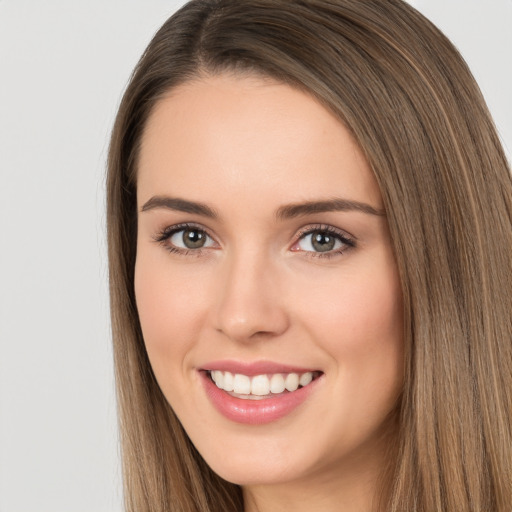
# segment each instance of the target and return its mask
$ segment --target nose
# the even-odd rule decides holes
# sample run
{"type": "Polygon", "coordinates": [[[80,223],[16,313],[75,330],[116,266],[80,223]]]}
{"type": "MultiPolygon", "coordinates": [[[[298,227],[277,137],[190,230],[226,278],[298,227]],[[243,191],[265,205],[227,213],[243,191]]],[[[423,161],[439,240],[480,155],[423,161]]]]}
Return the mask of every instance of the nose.
{"type": "Polygon", "coordinates": [[[224,262],[224,267],[219,274],[220,284],[217,297],[216,322],[216,328],[227,337],[238,342],[253,342],[258,339],[268,339],[276,337],[284,333],[289,328],[289,317],[284,300],[284,296],[280,282],[278,269],[267,258],[254,257],[233,257],[224,262]]]}

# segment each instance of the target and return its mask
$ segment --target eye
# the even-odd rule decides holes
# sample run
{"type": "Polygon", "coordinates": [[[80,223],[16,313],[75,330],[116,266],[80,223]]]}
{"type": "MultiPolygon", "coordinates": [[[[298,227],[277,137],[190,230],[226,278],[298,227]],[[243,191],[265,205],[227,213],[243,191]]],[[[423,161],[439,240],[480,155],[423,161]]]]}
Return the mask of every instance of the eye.
{"type": "Polygon", "coordinates": [[[208,235],[206,231],[196,226],[186,225],[181,225],[179,226],[172,226],[167,228],[160,233],[155,238],[156,241],[163,244],[169,251],[174,252],[183,253],[185,254],[189,251],[199,252],[202,249],[211,247],[215,245],[215,241],[208,235]]]}
{"type": "Polygon", "coordinates": [[[181,229],[173,234],[169,238],[169,242],[176,247],[186,249],[198,249],[211,246],[213,244],[213,240],[203,231],[197,228],[191,228],[181,229]]]}
{"type": "Polygon", "coordinates": [[[318,256],[327,256],[339,254],[350,248],[355,246],[355,242],[353,239],[332,227],[318,227],[306,231],[299,234],[298,240],[291,249],[293,251],[303,251],[313,253],[318,256]]]}

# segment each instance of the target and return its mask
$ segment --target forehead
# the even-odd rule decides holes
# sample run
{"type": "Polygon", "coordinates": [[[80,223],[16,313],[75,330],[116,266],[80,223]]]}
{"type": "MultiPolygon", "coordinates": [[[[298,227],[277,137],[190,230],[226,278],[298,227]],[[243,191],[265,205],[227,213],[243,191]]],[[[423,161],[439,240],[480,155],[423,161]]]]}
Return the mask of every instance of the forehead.
{"type": "Polygon", "coordinates": [[[222,75],[197,80],[180,85],[158,102],[148,121],[143,135],[138,170],[138,196],[139,204],[155,194],[170,194],[204,202],[205,198],[225,203],[235,201],[237,195],[249,201],[248,190],[255,205],[263,198],[279,203],[314,199],[318,196],[349,196],[350,200],[370,202],[378,208],[381,204],[380,192],[372,173],[358,146],[342,123],[310,95],[284,84],[257,77],[237,77],[222,75]]]}

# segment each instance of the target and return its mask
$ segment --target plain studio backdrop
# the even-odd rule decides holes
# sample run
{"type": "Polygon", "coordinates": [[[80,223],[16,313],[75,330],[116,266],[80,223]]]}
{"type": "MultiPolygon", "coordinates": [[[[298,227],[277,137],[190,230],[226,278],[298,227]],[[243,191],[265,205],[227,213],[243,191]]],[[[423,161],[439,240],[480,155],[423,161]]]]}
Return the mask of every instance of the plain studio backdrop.
{"type": "MultiPolygon", "coordinates": [[[[108,308],[104,192],[105,159],[114,115],[131,70],[155,31],[184,1],[144,0],[89,0],[85,2],[62,0],[0,0],[0,374],[0,512],[120,512],[122,504],[108,308]]],[[[512,146],[512,0],[411,0],[412,4],[434,21],[456,44],[472,68],[488,102],[510,158],[512,146]]]]}

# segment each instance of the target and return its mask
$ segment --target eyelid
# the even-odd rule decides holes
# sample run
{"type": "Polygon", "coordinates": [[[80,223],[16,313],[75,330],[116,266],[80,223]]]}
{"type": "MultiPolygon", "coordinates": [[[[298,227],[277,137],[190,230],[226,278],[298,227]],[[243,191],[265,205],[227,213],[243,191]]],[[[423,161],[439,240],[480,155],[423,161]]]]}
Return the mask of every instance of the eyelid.
{"type": "Polygon", "coordinates": [[[328,224],[311,224],[313,225],[308,225],[301,228],[299,230],[295,236],[296,240],[306,235],[316,231],[326,232],[331,233],[349,241],[356,242],[357,238],[351,234],[346,231],[328,224]]]}

